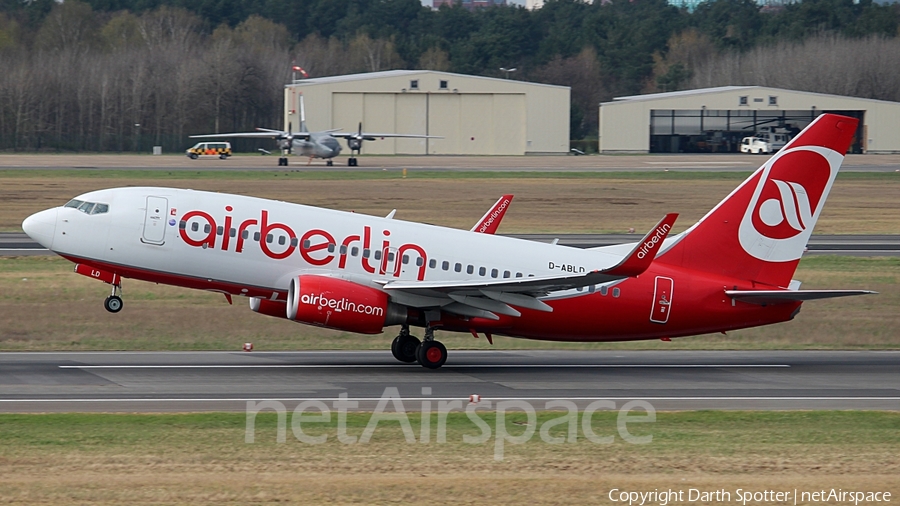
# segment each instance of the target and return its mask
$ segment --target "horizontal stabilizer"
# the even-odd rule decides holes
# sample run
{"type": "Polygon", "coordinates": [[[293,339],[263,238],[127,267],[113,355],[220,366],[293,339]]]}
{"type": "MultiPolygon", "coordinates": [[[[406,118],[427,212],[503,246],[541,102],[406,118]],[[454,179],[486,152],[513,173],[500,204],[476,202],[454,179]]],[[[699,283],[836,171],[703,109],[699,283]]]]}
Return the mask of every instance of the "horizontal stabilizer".
{"type": "Polygon", "coordinates": [[[736,300],[749,303],[763,305],[832,298],[870,294],[877,294],[877,292],[865,290],[799,290],[795,291],[789,290],[725,290],[726,295],[736,300]]]}

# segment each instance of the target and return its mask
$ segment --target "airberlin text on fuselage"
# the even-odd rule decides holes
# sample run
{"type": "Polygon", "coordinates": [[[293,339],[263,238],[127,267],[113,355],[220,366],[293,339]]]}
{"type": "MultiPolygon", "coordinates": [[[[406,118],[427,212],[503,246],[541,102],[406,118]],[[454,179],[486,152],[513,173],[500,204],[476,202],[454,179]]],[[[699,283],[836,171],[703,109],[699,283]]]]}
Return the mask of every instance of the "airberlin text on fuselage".
{"type": "MultiPolygon", "coordinates": [[[[268,210],[262,210],[259,219],[246,219],[236,227],[232,216],[228,215],[224,217],[221,233],[219,233],[217,221],[208,213],[197,209],[185,213],[179,220],[179,236],[190,246],[204,248],[218,248],[224,251],[243,252],[246,242],[255,242],[254,235],[259,232],[259,249],[267,256],[276,260],[286,259],[297,251],[306,262],[314,266],[327,266],[337,261],[339,270],[347,268],[348,257],[357,257],[350,253],[355,246],[360,249],[358,256],[362,269],[371,274],[392,275],[399,278],[403,265],[402,258],[405,254],[410,257],[410,265],[418,266],[417,279],[424,280],[427,253],[421,246],[410,243],[394,247],[390,243],[390,230],[383,230],[381,247],[372,248],[372,227],[364,226],[361,235],[350,234],[338,242],[332,234],[322,229],[310,229],[299,235],[288,225],[270,220],[268,210]],[[192,238],[189,231],[191,222],[197,222],[203,236],[199,238],[192,238]],[[288,236],[282,243],[273,239],[278,236],[288,236]],[[376,260],[371,253],[376,250],[382,252],[376,260]],[[267,240],[271,233],[273,240],[267,240]],[[416,257],[421,258],[420,262],[416,262],[416,257]]],[[[225,208],[228,213],[233,210],[230,205],[225,208]]]]}

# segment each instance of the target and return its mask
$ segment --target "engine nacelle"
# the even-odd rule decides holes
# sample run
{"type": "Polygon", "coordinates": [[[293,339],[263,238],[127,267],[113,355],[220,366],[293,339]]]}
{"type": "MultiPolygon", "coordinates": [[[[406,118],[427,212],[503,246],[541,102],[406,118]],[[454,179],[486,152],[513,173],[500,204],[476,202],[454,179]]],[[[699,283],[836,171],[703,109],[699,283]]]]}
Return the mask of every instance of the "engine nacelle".
{"type": "Polygon", "coordinates": [[[312,275],[302,275],[292,279],[288,292],[287,309],[287,318],[294,321],[335,329],[365,334],[376,334],[381,332],[384,326],[397,324],[406,322],[406,308],[390,303],[388,295],[380,290],[341,279],[312,275]]]}
{"type": "Polygon", "coordinates": [[[362,146],[362,139],[350,138],[348,138],[347,141],[348,147],[352,150],[360,150],[362,146]]]}
{"type": "Polygon", "coordinates": [[[286,318],[286,304],[282,301],[276,301],[255,297],[251,297],[249,302],[251,310],[257,313],[280,318],[286,318]]]}

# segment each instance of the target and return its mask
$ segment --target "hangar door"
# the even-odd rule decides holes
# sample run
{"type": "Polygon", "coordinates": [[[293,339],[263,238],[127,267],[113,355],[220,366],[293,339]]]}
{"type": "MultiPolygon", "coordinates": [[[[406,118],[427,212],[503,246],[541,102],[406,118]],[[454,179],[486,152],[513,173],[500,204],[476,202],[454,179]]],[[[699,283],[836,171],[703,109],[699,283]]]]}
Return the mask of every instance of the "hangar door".
{"type": "MultiPolygon", "coordinates": [[[[344,131],[356,131],[361,121],[365,132],[382,133],[427,134],[427,96],[422,94],[368,93],[333,93],[332,98],[332,128],[340,128],[344,131]]],[[[426,139],[401,139],[386,138],[364,143],[363,152],[370,154],[426,154],[426,139]]]]}
{"type": "Polygon", "coordinates": [[[521,155],[525,153],[526,144],[525,121],[525,94],[430,94],[429,98],[428,117],[428,130],[430,135],[443,136],[443,139],[429,139],[429,154],[506,155],[521,155]]]}
{"type": "Polygon", "coordinates": [[[419,154],[524,155],[526,147],[525,94],[517,94],[340,93],[333,93],[332,98],[332,128],[339,128],[346,132],[355,131],[361,121],[365,132],[422,134],[440,136],[444,139],[381,139],[363,144],[363,152],[371,154],[419,154]]]}

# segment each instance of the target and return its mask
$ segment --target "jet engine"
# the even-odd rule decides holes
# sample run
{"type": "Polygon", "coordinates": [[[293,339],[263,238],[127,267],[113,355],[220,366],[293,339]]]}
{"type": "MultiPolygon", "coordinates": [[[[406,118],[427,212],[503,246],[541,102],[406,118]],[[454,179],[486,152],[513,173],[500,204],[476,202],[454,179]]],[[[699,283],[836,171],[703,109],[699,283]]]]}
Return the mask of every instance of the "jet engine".
{"type": "Polygon", "coordinates": [[[289,289],[286,310],[287,319],[303,323],[335,329],[365,334],[379,334],[385,326],[406,323],[408,313],[404,307],[391,303],[387,294],[380,290],[341,279],[312,275],[302,275],[292,279],[289,289]]]}
{"type": "Polygon", "coordinates": [[[275,301],[256,297],[252,297],[249,302],[251,310],[257,313],[280,318],[286,318],[286,304],[282,301],[275,301]]]}

